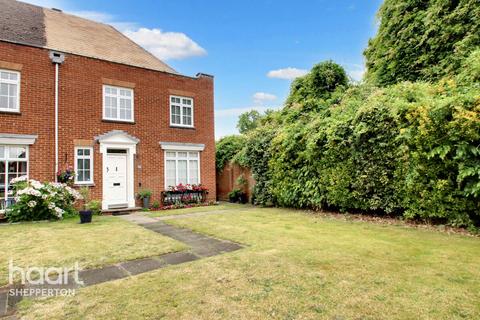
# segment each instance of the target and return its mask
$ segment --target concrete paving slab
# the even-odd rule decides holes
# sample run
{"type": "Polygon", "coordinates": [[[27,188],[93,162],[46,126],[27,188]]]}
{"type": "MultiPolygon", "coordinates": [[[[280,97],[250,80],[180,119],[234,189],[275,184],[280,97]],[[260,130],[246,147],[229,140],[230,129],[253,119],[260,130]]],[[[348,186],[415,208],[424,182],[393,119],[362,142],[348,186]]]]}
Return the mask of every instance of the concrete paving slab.
{"type": "Polygon", "coordinates": [[[144,258],[146,259],[141,259],[130,261],[125,262],[120,264],[121,267],[128,271],[131,275],[135,275],[154,270],[164,267],[166,264],[165,262],[159,259],[153,258],[144,258]]]}
{"type": "Polygon", "coordinates": [[[166,264],[173,265],[179,264],[196,260],[200,259],[199,258],[199,257],[189,252],[180,252],[176,253],[172,253],[164,255],[161,258],[166,264]]]}
{"type": "Polygon", "coordinates": [[[119,279],[124,278],[128,276],[127,272],[123,270],[117,266],[109,266],[104,268],[96,269],[92,269],[80,271],[79,278],[84,281],[84,286],[88,286],[97,284],[105,282],[119,279]]]}

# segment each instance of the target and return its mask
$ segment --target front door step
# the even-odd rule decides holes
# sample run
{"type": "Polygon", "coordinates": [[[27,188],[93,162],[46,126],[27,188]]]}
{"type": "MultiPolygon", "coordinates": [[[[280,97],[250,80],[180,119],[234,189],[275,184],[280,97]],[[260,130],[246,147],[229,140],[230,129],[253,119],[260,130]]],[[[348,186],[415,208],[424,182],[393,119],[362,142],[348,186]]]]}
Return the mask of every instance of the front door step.
{"type": "Polygon", "coordinates": [[[102,214],[112,215],[114,216],[123,215],[127,215],[131,213],[132,212],[134,212],[142,210],[142,208],[140,207],[133,207],[131,208],[126,208],[112,209],[102,210],[102,214]]]}

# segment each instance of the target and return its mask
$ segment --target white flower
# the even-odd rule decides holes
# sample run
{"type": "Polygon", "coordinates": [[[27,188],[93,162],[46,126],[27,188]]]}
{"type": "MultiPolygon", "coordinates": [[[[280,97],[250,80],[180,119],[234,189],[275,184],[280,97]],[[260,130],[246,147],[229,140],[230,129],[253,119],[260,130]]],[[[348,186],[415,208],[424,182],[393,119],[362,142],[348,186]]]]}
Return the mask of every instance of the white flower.
{"type": "Polygon", "coordinates": [[[54,208],[56,216],[59,218],[61,218],[64,212],[65,211],[60,208],[56,207],[54,208]]]}
{"type": "Polygon", "coordinates": [[[30,184],[33,188],[38,190],[44,187],[44,186],[41,182],[34,180],[30,180],[30,184]]]}
{"type": "Polygon", "coordinates": [[[12,184],[16,184],[14,183],[20,182],[27,181],[28,177],[27,179],[27,176],[19,176],[21,177],[14,178],[9,182],[12,184]]]}
{"type": "Polygon", "coordinates": [[[37,202],[32,200],[33,201],[29,201],[27,205],[32,208],[34,208],[37,204],[37,202]]]}
{"type": "Polygon", "coordinates": [[[50,203],[49,205],[48,203],[48,207],[51,211],[52,210],[56,208],[55,203],[50,203]]]}

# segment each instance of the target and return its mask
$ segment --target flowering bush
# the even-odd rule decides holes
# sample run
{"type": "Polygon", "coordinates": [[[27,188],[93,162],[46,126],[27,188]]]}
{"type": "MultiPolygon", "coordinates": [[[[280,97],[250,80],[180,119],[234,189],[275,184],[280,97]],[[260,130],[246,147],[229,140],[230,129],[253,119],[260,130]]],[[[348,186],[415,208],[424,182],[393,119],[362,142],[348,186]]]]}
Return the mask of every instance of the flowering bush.
{"type": "Polygon", "coordinates": [[[6,212],[6,216],[9,222],[60,219],[66,216],[70,216],[76,214],[74,206],[75,201],[81,199],[81,195],[75,190],[63,183],[44,183],[34,180],[29,180],[25,177],[20,177],[11,180],[13,187],[15,203],[6,212]]]}
{"type": "Polygon", "coordinates": [[[58,171],[57,174],[57,181],[61,183],[70,184],[68,185],[73,184],[75,177],[75,173],[72,167],[70,166],[64,171],[58,171]]]}
{"type": "Polygon", "coordinates": [[[167,190],[167,191],[172,192],[184,192],[191,191],[198,192],[207,191],[208,189],[204,186],[200,184],[196,185],[194,184],[190,184],[182,185],[184,184],[180,184],[176,186],[169,186],[167,190]]]}

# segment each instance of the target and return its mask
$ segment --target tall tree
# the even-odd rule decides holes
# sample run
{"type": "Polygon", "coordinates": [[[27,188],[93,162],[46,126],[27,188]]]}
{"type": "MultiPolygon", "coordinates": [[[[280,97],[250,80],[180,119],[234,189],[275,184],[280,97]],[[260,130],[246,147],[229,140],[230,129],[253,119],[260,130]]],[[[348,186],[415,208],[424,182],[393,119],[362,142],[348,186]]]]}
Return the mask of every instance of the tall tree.
{"type": "Polygon", "coordinates": [[[456,74],[465,58],[476,48],[480,47],[480,0],[385,0],[378,14],[380,25],[377,35],[369,41],[369,45],[365,52],[367,63],[367,72],[366,79],[371,82],[383,86],[405,81],[435,81],[445,76],[456,74]]]}

